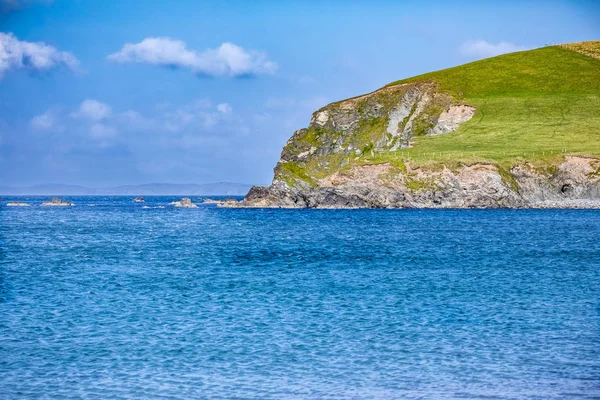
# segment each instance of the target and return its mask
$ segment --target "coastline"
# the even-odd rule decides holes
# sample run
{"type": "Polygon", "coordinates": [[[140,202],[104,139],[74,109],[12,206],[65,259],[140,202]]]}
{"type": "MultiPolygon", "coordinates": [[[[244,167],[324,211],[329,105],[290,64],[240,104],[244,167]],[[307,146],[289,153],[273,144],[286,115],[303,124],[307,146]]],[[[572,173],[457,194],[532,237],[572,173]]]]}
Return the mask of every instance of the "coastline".
{"type": "Polygon", "coordinates": [[[512,209],[533,208],[563,208],[570,209],[589,208],[593,209],[600,208],[600,159],[588,157],[567,156],[557,165],[535,166],[526,162],[514,166],[508,170],[492,164],[471,164],[450,168],[443,164],[431,168],[413,167],[405,161],[403,171],[388,163],[353,167],[343,172],[336,172],[317,181],[312,185],[296,182],[293,186],[277,178],[267,187],[253,186],[242,202],[225,202],[220,206],[229,207],[260,208],[453,208],[461,209],[502,208],[512,209]]]}
{"type": "Polygon", "coordinates": [[[219,208],[265,209],[307,209],[330,210],[404,210],[416,209],[427,210],[497,210],[501,209],[510,210],[539,210],[543,209],[562,210],[596,210],[600,209],[600,200],[582,200],[547,201],[520,207],[471,207],[439,206],[424,206],[382,207],[362,207],[340,206],[328,206],[306,207],[300,206],[252,205],[244,204],[243,200],[238,202],[216,203],[219,208]]]}

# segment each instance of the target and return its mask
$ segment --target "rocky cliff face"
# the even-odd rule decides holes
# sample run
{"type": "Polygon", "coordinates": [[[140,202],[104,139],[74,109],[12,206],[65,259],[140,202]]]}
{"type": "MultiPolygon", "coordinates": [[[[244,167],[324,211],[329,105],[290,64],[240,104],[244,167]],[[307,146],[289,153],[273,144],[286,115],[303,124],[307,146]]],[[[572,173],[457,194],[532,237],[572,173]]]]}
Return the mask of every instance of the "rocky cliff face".
{"type": "Polygon", "coordinates": [[[527,208],[532,207],[549,208],[560,207],[571,208],[600,206],[600,160],[576,157],[569,157],[554,171],[540,170],[528,164],[514,166],[508,175],[492,165],[484,164],[465,165],[452,170],[441,164],[438,170],[413,169],[407,162],[405,171],[399,172],[397,168],[388,164],[358,166],[342,173],[335,173],[325,179],[316,187],[291,187],[283,182],[276,182],[268,187],[252,187],[241,206],[257,207],[374,208],[527,208]]]}
{"type": "Polygon", "coordinates": [[[328,105],[314,113],[308,128],[297,130],[286,144],[276,168],[273,183],[267,187],[253,187],[239,206],[250,207],[380,208],[451,208],[594,207],[600,205],[600,160],[580,157],[565,157],[557,165],[540,168],[526,162],[517,163],[508,169],[489,163],[455,163],[450,160],[425,167],[411,164],[410,159],[400,159],[393,162],[377,162],[377,155],[396,153],[411,148],[415,137],[425,135],[440,135],[452,132],[474,116],[474,107],[454,101],[451,95],[442,92],[432,83],[412,83],[384,88],[370,94],[328,105]]]}
{"type": "Polygon", "coordinates": [[[275,169],[274,184],[285,181],[289,186],[306,185],[318,186],[319,180],[368,155],[373,156],[377,153],[398,151],[398,149],[412,147],[411,138],[422,135],[436,135],[452,132],[473,116],[475,109],[467,105],[455,104],[450,95],[437,91],[433,84],[415,83],[384,88],[373,93],[329,105],[314,113],[308,128],[301,129],[295,132],[284,147],[280,160],[275,169]]]}

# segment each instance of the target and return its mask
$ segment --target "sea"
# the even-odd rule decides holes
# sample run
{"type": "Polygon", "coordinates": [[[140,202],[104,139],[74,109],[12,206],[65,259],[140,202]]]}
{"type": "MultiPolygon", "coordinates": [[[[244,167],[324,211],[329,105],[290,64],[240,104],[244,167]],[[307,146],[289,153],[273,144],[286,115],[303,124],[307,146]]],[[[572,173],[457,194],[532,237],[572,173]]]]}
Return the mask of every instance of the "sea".
{"type": "Polygon", "coordinates": [[[600,399],[600,210],[381,210],[233,209],[201,204],[196,209],[179,209],[168,204],[179,197],[145,197],[145,203],[133,203],[133,197],[67,197],[75,207],[39,207],[48,197],[3,197],[0,206],[0,399],[600,399]],[[30,203],[32,207],[6,207],[9,199],[30,203]]]}

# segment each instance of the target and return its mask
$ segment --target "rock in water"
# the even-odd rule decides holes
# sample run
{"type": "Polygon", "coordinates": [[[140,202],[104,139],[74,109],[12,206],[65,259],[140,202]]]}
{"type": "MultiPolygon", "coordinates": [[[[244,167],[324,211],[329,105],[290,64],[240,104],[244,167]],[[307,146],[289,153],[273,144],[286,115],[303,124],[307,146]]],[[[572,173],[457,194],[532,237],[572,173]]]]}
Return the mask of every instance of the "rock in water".
{"type": "Polygon", "coordinates": [[[48,202],[46,202],[42,203],[42,206],[67,206],[71,206],[75,205],[71,202],[55,197],[54,197],[48,202]]]}
{"type": "Polygon", "coordinates": [[[170,203],[176,207],[185,208],[197,208],[198,206],[192,202],[190,198],[184,197],[186,198],[182,198],[180,201],[176,202],[175,202],[170,203]]]}
{"type": "Polygon", "coordinates": [[[6,206],[13,207],[29,207],[30,205],[26,203],[22,202],[15,202],[11,201],[6,204],[6,206]]]}
{"type": "Polygon", "coordinates": [[[133,201],[137,203],[141,203],[145,202],[145,201],[144,197],[139,196],[141,197],[136,197],[133,201]]]}
{"type": "Polygon", "coordinates": [[[205,199],[202,204],[208,204],[215,205],[218,207],[227,207],[232,208],[236,206],[237,206],[238,202],[237,200],[229,198],[225,198],[227,199],[218,200],[212,199],[205,199]]]}

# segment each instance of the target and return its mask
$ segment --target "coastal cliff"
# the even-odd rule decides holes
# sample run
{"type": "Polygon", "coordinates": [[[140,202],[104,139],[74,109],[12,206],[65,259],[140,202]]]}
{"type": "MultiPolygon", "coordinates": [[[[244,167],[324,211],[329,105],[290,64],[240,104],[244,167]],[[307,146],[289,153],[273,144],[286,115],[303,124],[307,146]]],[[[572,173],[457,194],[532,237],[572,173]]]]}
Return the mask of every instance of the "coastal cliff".
{"type": "Polygon", "coordinates": [[[584,42],[505,55],[396,82],[369,94],[333,103],[315,112],[307,128],[297,130],[287,142],[276,165],[272,184],[267,187],[253,187],[238,207],[385,208],[459,208],[600,207],[600,42],[584,42]]]}
{"type": "Polygon", "coordinates": [[[319,208],[528,208],[532,207],[547,208],[581,208],[600,207],[600,160],[596,159],[569,156],[554,170],[545,170],[526,163],[513,167],[509,174],[490,164],[462,165],[452,169],[441,163],[437,171],[412,166],[407,162],[402,169],[388,163],[373,165],[355,166],[344,172],[337,172],[326,178],[315,187],[301,185],[291,186],[279,180],[267,187],[253,187],[240,205],[248,207],[319,208]]]}

